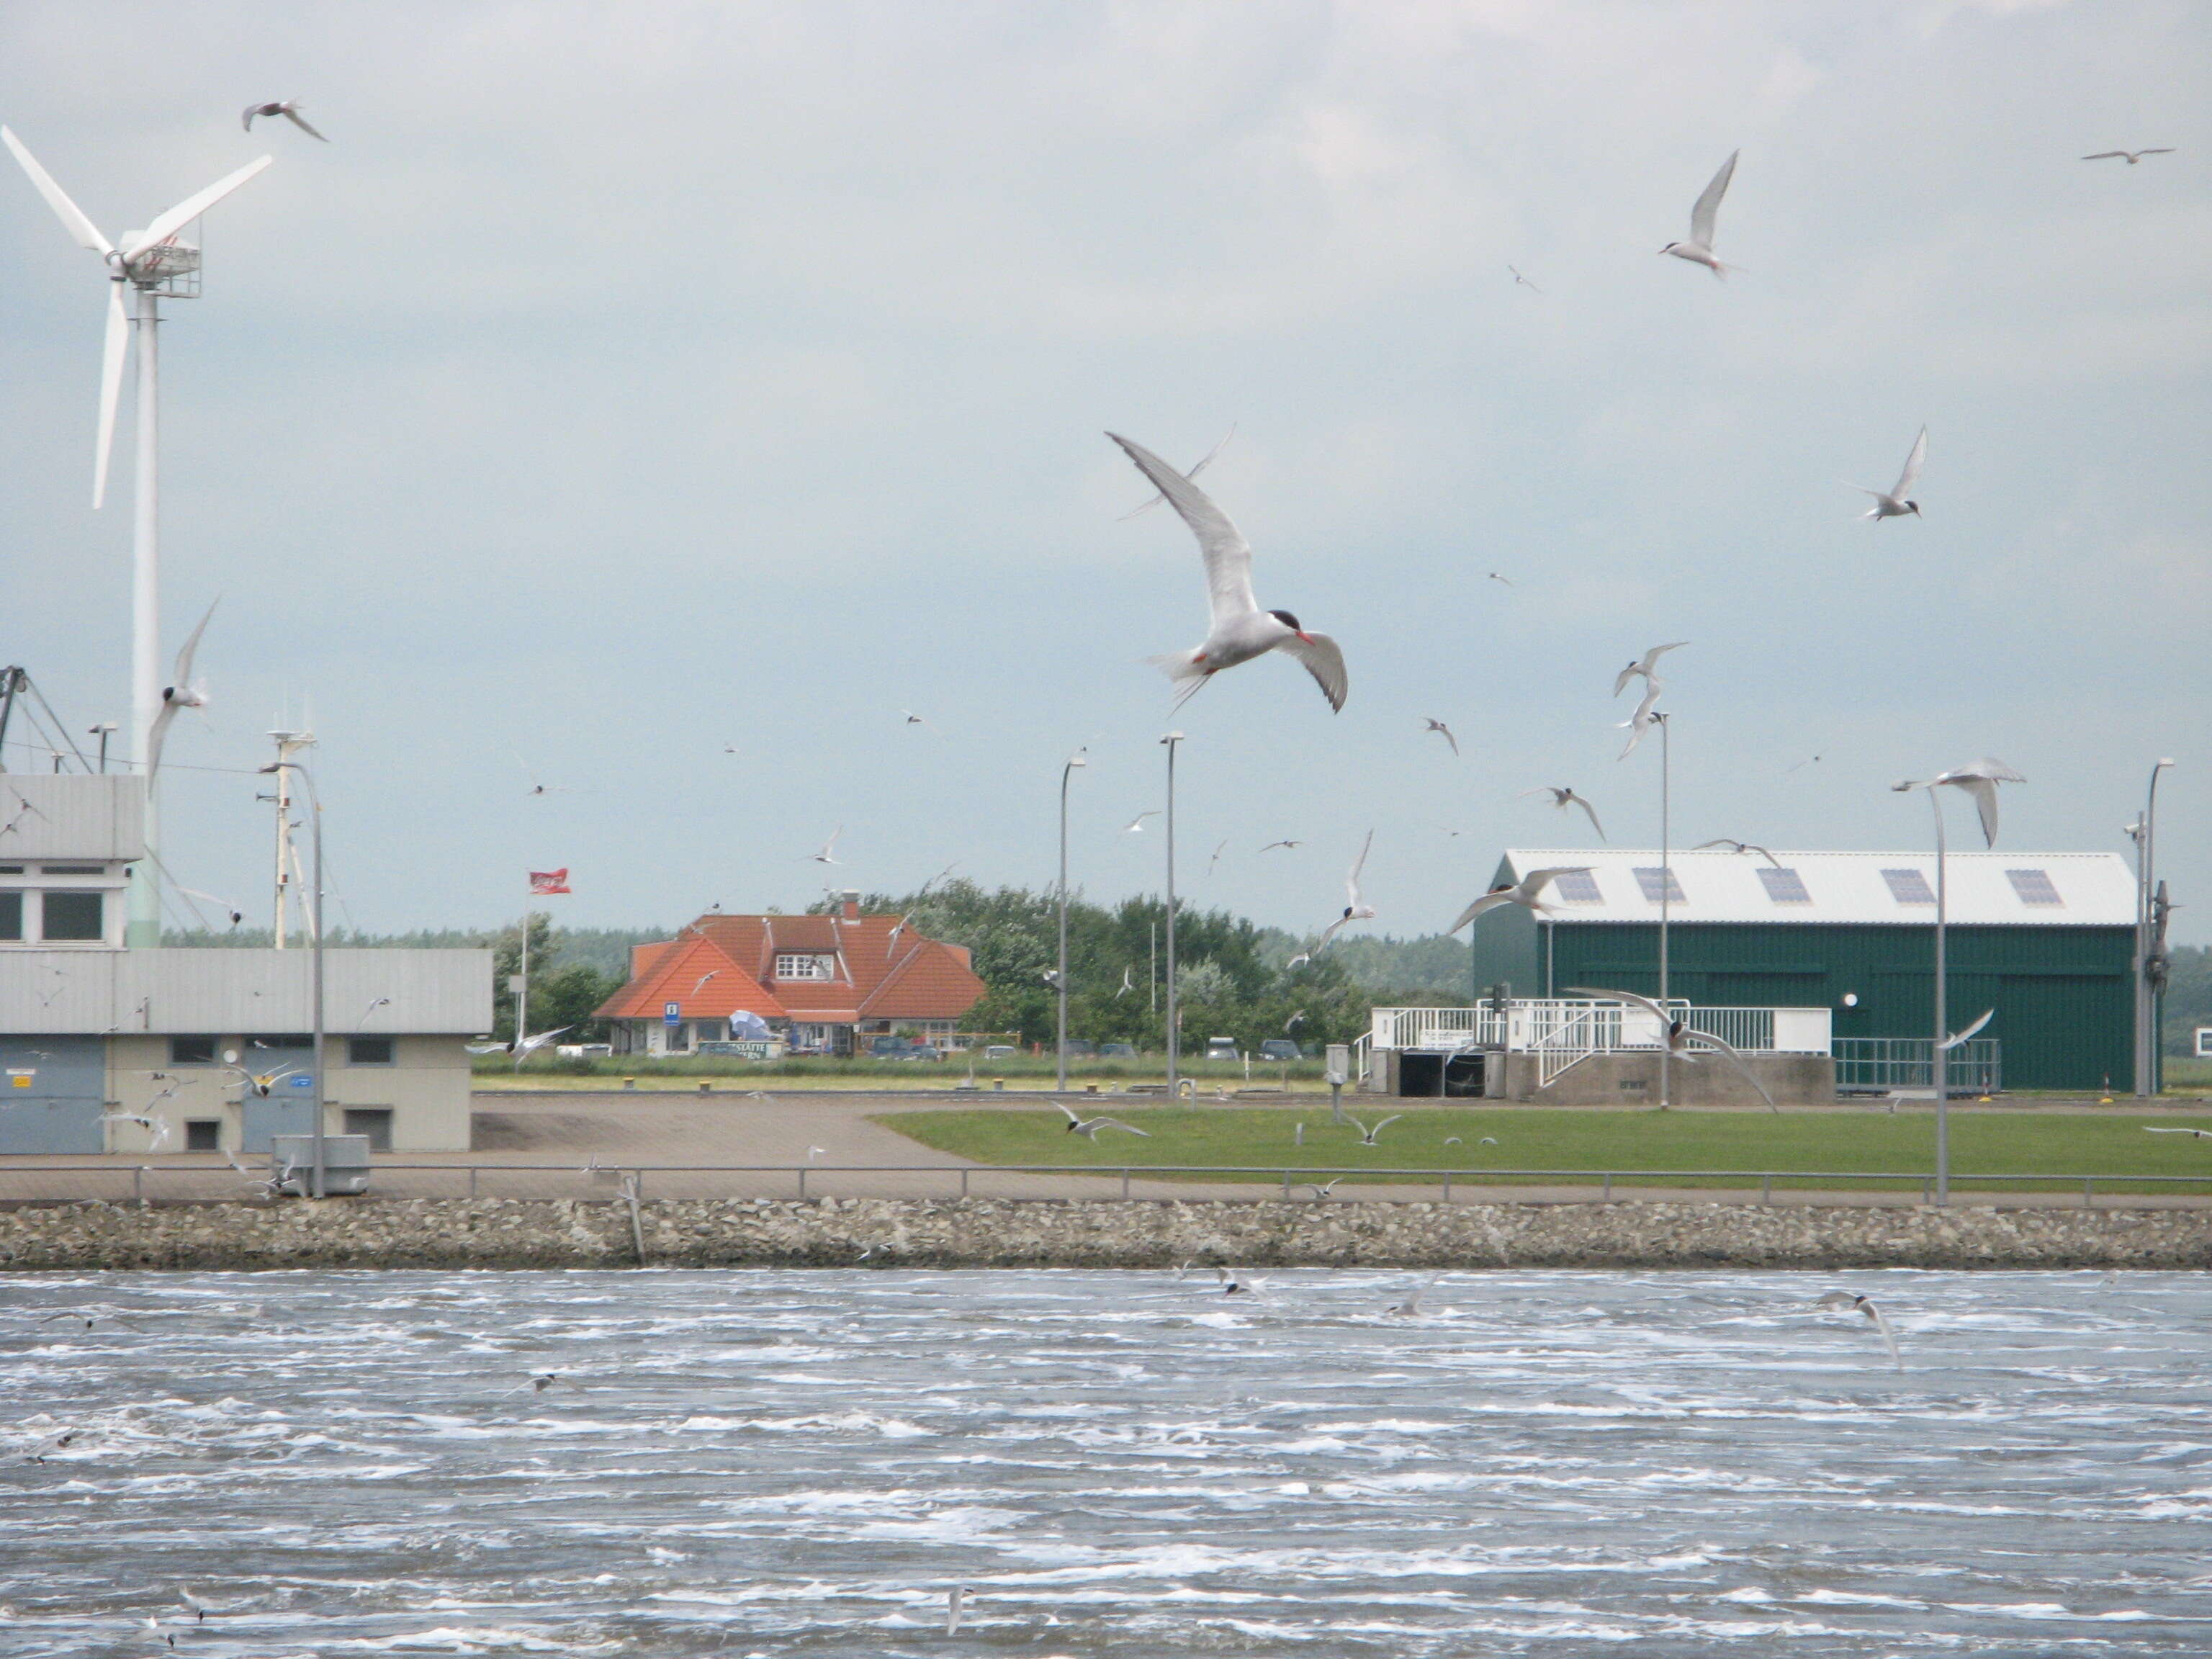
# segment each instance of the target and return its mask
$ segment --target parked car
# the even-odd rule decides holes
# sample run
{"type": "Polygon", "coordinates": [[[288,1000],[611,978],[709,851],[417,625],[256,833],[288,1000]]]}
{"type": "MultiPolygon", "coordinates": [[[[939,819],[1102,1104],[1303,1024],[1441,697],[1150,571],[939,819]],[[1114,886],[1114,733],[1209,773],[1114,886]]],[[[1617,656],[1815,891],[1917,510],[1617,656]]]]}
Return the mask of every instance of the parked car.
{"type": "Polygon", "coordinates": [[[1096,1053],[1096,1046],[1091,1041],[1070,1038],[1066,1044],[1066,1052],[1070,1058],[1092,1058],[1096,1053]]]}
{"type": "Polygon", "coordinates": [[[1234,1039],[1227,1036],[1215,1036],[1207,1039],[1204,1058],[1209,1060],[1226,1060],[1233,1062],[1238,1060],[1241,1057],[1234,1039]]]}
{"type": "Polygon", "coordinates": [[[1013,1046],[1003,1044],[993,1044],[986,1047],[983,1052],[983,1058],[988,1062],[1013,1060],[1017,1055],[1017,1050],[1013,1046]]]}
{"type": "Polygon", "coordinates": [[[1100,1046],[1099,1055],[1103,1058],[1135,1058],[1138,1053],[1133,1045],[1125,1042],[1108,1042],[1100,1046]]]}
{"type": "Polygon", "coordinates": [[[899,1060],[935,1060],[941,1057],[938,1050],[927,1042],[920,1042],[894,1035],[884,1035],[872,1039],[870,1058],[899,1060]]]}
{"type": "Polygon", "coordinates": [[[1304,1056],[1299,1047],[1294,1041],[1279,1038],[1262,1041],[1256,1057],[1262,1060],[1286,1062],[1299,1060],[1304,1056]]]}

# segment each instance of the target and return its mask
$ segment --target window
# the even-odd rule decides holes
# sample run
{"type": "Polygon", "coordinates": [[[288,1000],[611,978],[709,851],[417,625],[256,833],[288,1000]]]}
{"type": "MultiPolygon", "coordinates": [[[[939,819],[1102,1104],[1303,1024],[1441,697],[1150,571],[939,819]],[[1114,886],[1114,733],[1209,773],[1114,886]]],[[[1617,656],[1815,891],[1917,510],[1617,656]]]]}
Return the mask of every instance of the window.
{"type": "Polygon", "coordinates": [[[356,1066],[393,1064],[395,1057],[395,1039],[388,1036],[354,1036],[348,1038],[348,1061],[356,1066]]]}
{"type": "Polygon", "coordinates": [[[664,1026],[665,1052],[672,1054],[689,1053],[691,1046],[690,1024],[680,1023],[664,1026]]]}
{"type": "Polygon", "coordinates": [[[222,1150],[220,1141],[221,1120],[196,1119],[185,1121],[185,1143],[184,1150],[190,1152],[216,1152],[222,1150]]]}
{"type": "Polygon", "coordinates": [[[216,1038],[211,1036],[172,1036],[170,1040],[170,1060],[173,1065],[213,1065],[216,1058],[216,1038]]]}
{"type": "Polygon", "coordinates": [[[1603,902],[1594,872],[1587,871],[1571,871],[1553,878],[1549,888],[1549,896],[1566,903],[1595,903],[1603,902]]]}
{"type": "Polygon", "coordinates": [[[1810,895],[1796,869],[1759,866],[1757,872],[1769,899],[1777,903],[1811,903],[1810,895]]]}
{"type": "Polygon", "coordinates": [[[1881,873],[1894,900],[1900,904],[1933,905],[1936,899],[1924,875],[1918,869],[1883,869],[1881,873]]]}
{"type": "Polygon", "coordinates": [[[19,891],[0,892],[0,940],[21,942],[23,939],[23,894],[19,891]]]}
{"type": "Polygon", "coordinates": [[[26,866],[19,864],[0,866],[0,875],[21,875],[25,873],[26,866]]]}
{"type": "Polygon", "coordinates": [[[694,1022],[695,1037],[698,1042],[722,1041],[727,1039],[727,1031],[724,1021],[718,1019],[702,1019],[694,1022]]]}
{"type": "Polygon", "coordinates": [[[41,873],[51,875],[103,876],[108,872],[103,865],[62,864],[58,865],[41,865],[41,873]]]}
{"type": "Polygon", "coordinates": [[[367,1137],[369,1150],[374,1152],[389,1152],[392,1149],[392,1129],[394,1113],[392,1108],[346,1108],[343,1115],[343,1133],[367,1137]]]}
{"type": "Polygon", "coordinates": [[[1685,896],[1678,878],[1670,868],[1636,867],[1634,874],[1644,898],[1652,902],[1661,902],[1663,887],[1665,898],[1670,902],[1684,902],[1685,896]]]}
{"type": "Polygon", "coordinates": [[[775,976],[777,980],[826,981],[832,977],[831,967],[832,958],[825,955],[805,953],[780,953],[775,957],[775,976]]]}
{"type": "Polygon", "coordinates": [[[42,937],[48,941],[96,941],[104,939],[104,895],[99,891],[70,891],[50,890],[44,895],[42,937]]]}
{"type": "Polygon", "coordinates": [[[2044,907],[2062,907],[2063,902],[2045,870],[2039,868],[2026,869],[2008,869],[2005,873],[2014,891],[2024,905],[2044,907]]]}

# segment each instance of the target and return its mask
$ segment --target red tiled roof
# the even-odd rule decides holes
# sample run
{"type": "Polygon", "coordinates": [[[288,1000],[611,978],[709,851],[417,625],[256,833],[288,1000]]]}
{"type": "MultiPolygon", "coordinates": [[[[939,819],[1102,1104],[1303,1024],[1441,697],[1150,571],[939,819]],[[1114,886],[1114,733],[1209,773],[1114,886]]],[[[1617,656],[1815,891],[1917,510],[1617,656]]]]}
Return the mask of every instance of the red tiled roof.
{"type": "Polygon", "coordinates": [[[641,973],[597,1011],[597,1018],[659,1019],[666,1003],[676,1002],[685,1018],[724,1018],[741,1010],[773,1020],[787,1018],[787,1007],[710,939],[696,934],[658,946],[641,973]]]}
{"type": "Polygon", "coordinates": [[[681,1002],[685,1013],[714,1018],[742,1006],[769,1018],[844,1024],[860,1019],[960,1018],[988,988],[972,970],[967,949],[921,937],[898,915],[707,915],[689,926],[678,941],[633,948],[632,981],[598,1012],[605,1018],[659,1018],[665,1001],[681,1002]],[[835,957],[831,980],[776,981],[772,975],[776,954],[793,951],[835,957]],[[756,1001],[730,1001],[724,982],[749,977],[756,1001]],[[702,974],[728,965],[694,998],[690,988],[702,974]],[[714,961],[696,955],[702,945],[712,951],[714,961]]]}

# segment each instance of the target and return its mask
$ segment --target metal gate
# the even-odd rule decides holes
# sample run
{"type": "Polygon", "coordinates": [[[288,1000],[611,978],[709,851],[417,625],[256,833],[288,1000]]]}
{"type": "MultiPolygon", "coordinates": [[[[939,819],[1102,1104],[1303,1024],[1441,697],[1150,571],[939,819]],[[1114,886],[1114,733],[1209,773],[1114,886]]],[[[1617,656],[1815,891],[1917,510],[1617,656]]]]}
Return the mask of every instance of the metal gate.
{"type": "MultiPolygon", "coordinates": [[[[1880,1093],[1914,1089],[1933,1091],[1932,1038],[1837,1038],[1833,1039],[1833,1054],[1838,1092],[1880,1093]]],[[[1953,1096],[1994,1094],[2002,1088],[2001,1041],[1975,1038],[1948,1054],[1948,1079],[1953,1096]]]]}

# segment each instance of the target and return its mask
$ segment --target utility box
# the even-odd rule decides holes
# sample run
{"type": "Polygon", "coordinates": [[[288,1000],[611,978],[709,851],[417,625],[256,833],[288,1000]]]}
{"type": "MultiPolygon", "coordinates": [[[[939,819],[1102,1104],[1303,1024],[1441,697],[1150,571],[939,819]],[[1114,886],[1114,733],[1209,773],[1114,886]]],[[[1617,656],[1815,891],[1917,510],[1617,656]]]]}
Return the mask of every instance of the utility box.
{"type": "Polygon", "coordinates": [[[1350,1046],[1346,1044],[1328,1044],[1325,1051],[1325,1080],[1331,1085],[1341,1087],[1350,1082],[1351,1077],[1350,1046]]]}
{"type": "MultiPolygon", "coordinates": [[[[324,1139],[324,1191],[326,1195],[359,1195],[368,1188],[371,1160],[369,1137],[363,1134],[328,1134],[324,1139]]],[[[313,1137],[307,1134],[273,1135],[270,1143],[270,1170],[275,1191],[287,1195],[307,1196],[311,1188],[314,1160],[313,1137]]]]}

